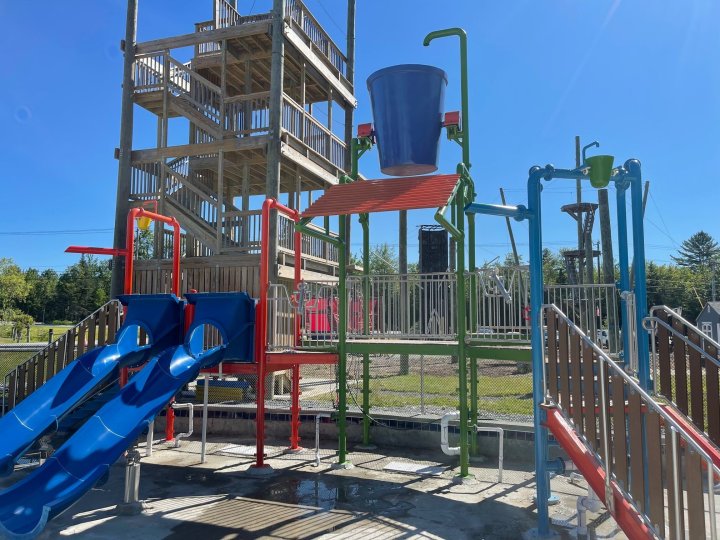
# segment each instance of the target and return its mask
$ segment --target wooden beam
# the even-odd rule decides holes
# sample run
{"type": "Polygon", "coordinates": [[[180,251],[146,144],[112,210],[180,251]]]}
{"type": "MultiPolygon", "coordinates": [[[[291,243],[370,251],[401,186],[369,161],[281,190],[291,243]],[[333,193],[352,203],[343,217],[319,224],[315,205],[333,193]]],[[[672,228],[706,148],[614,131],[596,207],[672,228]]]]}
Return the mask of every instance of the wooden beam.
{"type": "Polygon", "coordinates": [[[325,64],[298,35],[292,28],[287,27],[284,31],[285,36],[289,43],[303,55],[323,77],[327,79],[333,87],[346,102],[354,107],[357,107],[357,100],[351,91],[341,82],[336,74],[329,68],[325,64]]]}
{"type": "Polygon", "coordinates": [[[338,183],[338,178],[328,171],[288,145],[284,143],[281,146],[281,155],[285,156],[311,173],[326,182],[330,185],[334,185],[338,183]]]}
{"type": "Polygon", "coordinates": [[[265,33],[269,33],[270,26],[270,22],[260,21],[262,22],[251,23],[203,32],[198,32],[143,42],[136,45],[136,54],[156,53],[166,50],[189,46],[193,46],[202,43],[213,42],[265,33]]]}
{"type": "Polygon", "coordinates": [[[267,143],[268,137],[267,135],[236,139],[230,139],[214,141],[210,143],[179,145],[162,148],[135,150],[132,153],[132,164],[158,161],[167,158],[174,158],[188,156],[195,156],[207,154],[214,154],[222,150],[227,152],[264,147],[267,143]]]}

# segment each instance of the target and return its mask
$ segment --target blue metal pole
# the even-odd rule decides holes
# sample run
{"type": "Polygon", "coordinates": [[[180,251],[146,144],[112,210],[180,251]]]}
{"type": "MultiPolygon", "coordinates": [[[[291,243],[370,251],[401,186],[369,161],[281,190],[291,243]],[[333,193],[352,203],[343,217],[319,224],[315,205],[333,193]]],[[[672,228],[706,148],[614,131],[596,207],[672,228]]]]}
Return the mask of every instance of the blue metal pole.
{"type": "MultiPolygon", "coordinates": [[[[630,284],[627,223],[626,201],[627,181],[624,177],[620,180],[616,181],[616,192],[617,220],[619,247],[620,287],[620,292],[630,291],[630,284]]],[[[621,317],[624,361],[629,361],[628,357],[630,349],[630,336],[628,330],[628,320],[626,306],[626,301],[621,294],[621,317]]]]}
{"type": "Polygon", "coordinates": [[[514,206],[479,203],[472,203],[467,205],[465,211],[470,213],[477,214],[491,215],[505,217],[511,217],[519,221],[524,220],[527,216],[527,208],[522,205],[514,206]]]}
{"type": "Polygon", "coordinates": [[[647,313],[646,262],[645,257],[642,191],[642,183],[641,166],[639,160],[633,159],[627,161],[625,165],[631,185],[631,198],[633,233],[634,269],[635,282],[634,287],[636,306],[636,316],[638,363],[638,376],[641,387],[647,391],[651,391],[651,384],[649,358],[649,346],[647,334],[643,330],[642,322],[647,313]]]}
{"type": "Polygon", "coordinates": [[[551,173],[539,167],[533,167],[530,171],[528,182],[530,283],[532,371],[533,379],[534,451],[536,474],[536,501],[538,516],[538,537],[549,536],[549,522],[548,501],[550,494],[550,482],[547,468],[548,446],[548,434],[546,425],[546,412],[541,406],[544,402],[545,395],[544,380],[544,355],[543,332],[541,320],[541,313],[543,301],[542,230],[541,213],[541,180],[546,173],[551,173]]]}

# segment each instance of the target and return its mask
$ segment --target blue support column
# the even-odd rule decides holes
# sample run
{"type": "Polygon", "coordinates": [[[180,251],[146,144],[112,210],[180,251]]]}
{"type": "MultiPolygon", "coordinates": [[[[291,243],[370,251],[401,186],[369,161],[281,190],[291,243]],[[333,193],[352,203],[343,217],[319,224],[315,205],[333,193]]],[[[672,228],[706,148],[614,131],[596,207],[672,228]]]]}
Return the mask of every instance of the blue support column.
{"type": "MultiPolygon", "coordinates": [[[[616,181],[616,203],[619,250],[620,284],[620,292],[630,291],[629,257],[628,252],[628,237],[626,203],[626,191],[628,186],[627,181],[624,179],[616,181]]],[[[621,294],[621,318],[624,361],[629,361],[628,355],[630,350],[630,336],[627,330],[629,321],[627,316],[626,301],[621,294]]]]}
{"type": "Polygon", "coordinates": [[[534,453],[536,473],[536,501],[538,517],[538,537],[544,537],[550,535],[548,501],[550,495],[550,480],[547,468],[548,454],[548,431],[546,427],[546,412],[541,406],[545,399],[544,376],[544,349],[541,313],[544,293],[543,284],[541,203],[542,179],[546,171],[538,167],[533,167],[530,171],[528,182],[530,283],[531,317],[531,339],[533,386],[534,442],[534,453]]]}
{"type": "Polygon", "coordinates": [[[649,346],[647,334],[643,330],[643,320],[647,313],[646,261],[645,256],[642,192],[642,179],[640,162],[635,159],[626,161],[625,165],[631,185],[631,198],[633,233],[634,269],[634,289],[636,305],[636,316],[638,363],[638,377],[641,387],[648,392],[652,390],[649,359],[649,346]]]}

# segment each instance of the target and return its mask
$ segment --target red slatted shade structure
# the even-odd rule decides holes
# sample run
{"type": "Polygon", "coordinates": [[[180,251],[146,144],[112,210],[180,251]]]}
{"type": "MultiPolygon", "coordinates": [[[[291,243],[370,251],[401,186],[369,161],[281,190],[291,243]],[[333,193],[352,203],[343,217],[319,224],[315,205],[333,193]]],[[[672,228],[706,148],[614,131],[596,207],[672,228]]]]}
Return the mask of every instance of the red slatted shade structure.
{"type": "Polygon", "coordinates": [[[309,218],[342,215],[443,207],[446,204],[459,179],[458,174],[450,174],[363,181],[358,181],[347,184],[340,184],[333,186],[322,196],[302,213],[302,218],[309,218]]]}

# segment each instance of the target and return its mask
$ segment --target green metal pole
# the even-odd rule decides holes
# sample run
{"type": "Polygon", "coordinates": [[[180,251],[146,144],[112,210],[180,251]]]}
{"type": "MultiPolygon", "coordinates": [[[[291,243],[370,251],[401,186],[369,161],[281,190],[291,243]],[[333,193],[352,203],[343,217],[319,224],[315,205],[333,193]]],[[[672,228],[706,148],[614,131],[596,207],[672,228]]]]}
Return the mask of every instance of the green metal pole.
{"type": "Polygon", "coordinates": [[[339,216],[339,231],[338,258],[339,265],[338,304],[339,317],[338,328],[338,374],[339,396],[338,419],[338,461],[341,466],[347,462],[347,440],[346,436],[347,418],[347,357],[346,352],[347,322],[346,259],[347,247],[345,241],[345,216],[339,216]]]}
{"type": "Polygon", "coordinates": [[[456,259],[457,291],[457,318],[458,352],[460,417],[460,477],[469,477],[468,418],[467,373],[465,344],[466,324],[465,284],[464,277],[465,268],[464,215],[464,194],[465,190],[463,185],[458,191],[456,199],[456,215],[458,219],[456,225],[460,235],[457,239],[456,259]]]}
{"type": "MultiPolygon", "coordinates": [[[[370,286],[369,280],[370,268],[370,250],[369,227],[369,214],[363,214],[361,217],[361,223],[363,231],[363,327],[365,336],[369,335],[370,318],[369,314],[370,286]]],[[[370,356],[366,352],[363,356],[363,444],[367,446],[370,442],[370,356]]]]}
{"type": "MultiPolygon", "coordinates": [[[[475,273],[476,268],[475,249],[475,214],[471,213],[467,214],[468,220],[468,244],[470,279],[470,322],[471,334],[474,329],[474,325],[477,324],[477,304],[478,300],[477,293],[477,277],[475,273]]],[[[470,358],[470,426],[477,426],[478,418],[478,358],[470,358]]],[[[476,428],[471,434],[470,445],[470,449],[471,455],[476,456],[478,453],[478,440],[476,428]]]]}
{"type": "Polygon", "coordinates": [[[457,36],[460,41],[461,93],[462,119],[461,141],[463,156],[463,161],[468,171],[471,167],[470,158],[469,99],[468,81],[467,44],[467,34],[462,28],[450,28],[431,32],[424,38],[423,45],[427,46],[435,39],[444,37],[457,36]]]}

